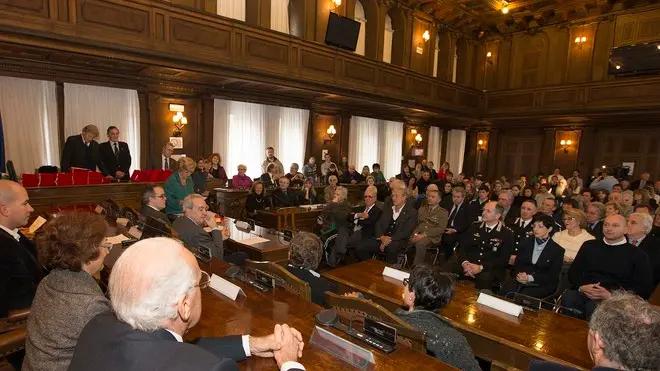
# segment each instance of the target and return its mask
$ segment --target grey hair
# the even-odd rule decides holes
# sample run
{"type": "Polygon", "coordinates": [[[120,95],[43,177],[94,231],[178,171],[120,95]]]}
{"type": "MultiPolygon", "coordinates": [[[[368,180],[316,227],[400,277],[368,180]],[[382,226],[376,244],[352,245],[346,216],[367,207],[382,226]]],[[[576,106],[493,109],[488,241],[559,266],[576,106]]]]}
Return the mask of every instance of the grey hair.
{"type": "Polygon", "coordinates": [[[619,365],[628,370],[658,370],[660,359],[657,347],[660,342],[660,309],[650,304],[638,296],[617,290],[609,299],[603,301],[595,310],[589,322],[590,333],[598,333],[603,343],[603,351],[606,359],[619,365]]]}
{"type": "Polygon", "coordinates": [[[501,192],[500,191],[500,195],[504,194],[507,195],[508,199],[508,200],[512,201],[514,200],[514,196],[512,191],[510,190],[505,190],[501,192]]]}
{"type": "Polygon", "coordinates": [[[341,196],[342,200],[345,200],[347,197],[348,192],[347,188],[346,188],[342,186],[338,186],[336,189],[336,191],[339,191],[341,196]]]}
{"type": "Polygon", "coordinates": [[[650,233],[653,227],[653,217],[649,215],[642,213],[632,213],[629,217],[629,218],[634,216],[635,217],[640,218],[642,226],[643,226],[644,232],[645,235],[650,233]]]}
{"type": "Polygon", "coordinates": [[[290,167],[292,167],[296,169],[297,171],[299,168],[299,167],[298,163],[294,163],[296,162],[292,163],[290,167]]]}
{"type": "Polygon", "coordinates": [[[135,329],[147,332],[153,332],[166,326],[167,322],[177,317],[177,303],[194,288],[197,280],[196,273],[192,266],[186,262],[183,255],[186,251],[184,247],[174,239],[160,237],[143,240],[136,243],[124,252],[114,265],[109,280],[109,293],[113,310],[118,318],[135,329]],[[157,255],[157,264],[148,264],[157,255]]]}
{"type": "Polygon", "coordinates": [[[187,196],[186,196],[183,201],[182,203],[182,207],[185,211],[186,209],[190,210],[193,209],[194,205],[194,200],[196,199],[200,199],[204,200],[203,196],[202,196],[198,194],[191,194],[187,196]]]}
{"type": "Polygon", "coordinates": [[[599,215],[599,219],[603,220],[602,219],[605,217],[606,209],[606,205],[600,202],[591,202],[589,205],[589,207],[594,207],[597,211],[599,215]]]}
{"type": "Polygon", "coordinates": [[[292,265],[309,270],[316,270],[321,261],[323,253],[322,242],[315,234],[307,232],[300,232],[295,235],[290,244],[290,252],[289,254],[292,265]]]}
{"type": "Polygon", "coordinates": [[[495,212],[501,216],[503,215],[504,211],[504,206],[500,203],[495,201],[491,201],[491,202],[495,203],[495,212]]]}
{"type": "Polygon", "coordinates": [[[374,186],[369,186],[365,189],[365,193],[368,193],[373,195],[377,195],[378,191],[376,187],[374,186]]]}

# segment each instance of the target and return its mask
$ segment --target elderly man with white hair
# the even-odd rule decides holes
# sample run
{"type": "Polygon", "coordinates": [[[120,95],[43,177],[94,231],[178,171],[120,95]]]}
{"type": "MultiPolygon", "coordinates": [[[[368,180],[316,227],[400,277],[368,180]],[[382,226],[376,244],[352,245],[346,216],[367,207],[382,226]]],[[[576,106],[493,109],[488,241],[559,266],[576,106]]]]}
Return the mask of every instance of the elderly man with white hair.
{"type": "Polygon", "coordinates": [[[238,336],[229,336],[217,338],[202,338],[195,345],[183,342],[183,335],[198,323],[202,311],[201,290],[209,286],[210,276],[205,272],[201,271],[194,256],[177,241],[165,238],[153,238],[140,241],[124,252],[114,265],[109,280],[109,291],[113,311],[98,315],[86,325],[80,336],[69,370],[74,371],[139,371],[148,370],[171,371],[229,371],[238,370],[237,362],[251,356],[274,357],[281,371],[305,370],[296,360],[302,355],[303,344],[301,333],[287,325],[276,325],[273,334],[264,337],[238,336]]]}
{"type": "Polygon", "coordinates": [[[628,217],[627,224],[627,230],[626,232],[629,243],[638,247],[648,255],[654,270],[654,282],[653,287],[656,287],[660,282],[660,242],[656,237],[649,235],[653,227],[653,217],[647,214],[641,213],[633,213],[628,217]]]}

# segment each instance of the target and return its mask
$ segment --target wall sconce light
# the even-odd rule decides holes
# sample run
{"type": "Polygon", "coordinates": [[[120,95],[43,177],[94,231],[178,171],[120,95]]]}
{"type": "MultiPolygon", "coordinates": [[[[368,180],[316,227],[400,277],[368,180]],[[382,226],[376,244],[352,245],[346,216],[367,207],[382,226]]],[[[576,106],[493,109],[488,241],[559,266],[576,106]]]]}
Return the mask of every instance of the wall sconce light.
{"type": "Polygon", "coordinates": [[[422,39],[426,42],[428,42],[430,39],[430,34],[428,30],[425,30],[422,35],[422,39]]]}
{"type": "Polygon", "coordinates": [[[480,151],[484,151],[485,149],[485,141],[481,139],[479,139],[478,142],[478,150],[480,151]]]}
{"type": "Polygon", "coordinates": [[[563,147],[564,153],[568,153],[569,152],[569,148],[572,144],[572,142],[569,138],[569,140],[562,140],[560,141],[560,145],[563,147]]]}
{"type": "Polygon", "coordinates": [[[340,5],[341,7],[341,0],[332,0],[332,4],[334,5],[335,11],[340,5]]]}
{"type": "Polygon", "coordinates": [[[501,10],[502,14],[508,14],[509,10],[508,5],[510,4],[506,1],[502,1],[502,6],[501,10]]]}
{"type": "Polygon", "coordinates": [[[330,125],[326,131],[327,137],[329,138],[324,140],[324,144],[326,144],[326,145],[335,143],[335,142],[334,138],[337,132],[334,126],[335,125],[330,125]]]}
{"type": "Polygon", "coordinates": [[[617,69],[617,70],[621,69],[621,65],[620,64],[616,64],[618,65],[615,65],[615,69],[617,69]]]}
{"type": "Polygon", "coordinates": [[[413,134],[413,135],[418,133],[417,129],[413,128],[414,129],[410,129],[410,133],[413,134]]]}
{"type": "Polygon", "coordinates": [[[173,117],[173,123],[174,121],[175,128],[173,132],[173,137],[181,137],[182,135],[182,130],[184,126],[188,124],[187,117],[183,116],[182,112],[177,112],[173,117]]]}
{"type": "Polygon", "coordinates": [[[490,51],[489,50],[486,54],[487,59],[488,58],[491,58],[492,56],[492,52],[490,51]]]}
{"type": "Polygon", "coordinates": [[[423,138],[422,138],[421,134],[418,133],[415,137],[416,138],[414,138],[418,145],[422,142],[423,138]]]}

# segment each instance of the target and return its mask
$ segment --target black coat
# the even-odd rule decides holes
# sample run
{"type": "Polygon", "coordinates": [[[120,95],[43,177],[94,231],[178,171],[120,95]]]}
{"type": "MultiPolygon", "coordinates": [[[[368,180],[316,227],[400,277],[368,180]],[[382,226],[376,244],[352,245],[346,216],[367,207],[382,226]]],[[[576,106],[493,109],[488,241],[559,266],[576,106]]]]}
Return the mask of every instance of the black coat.
{"type": "Polygon", "coordinates": [[[650,260],[653,267],[654,275],[653,287],[656,287],[660,282],[660,241],[658,238],[648,235],[647,235],[638,246],[641,249],[647,254],[650,260]]]}
{"type": "Polygon", "coordinates": [[[255,214],[257,210],[263,210],[270,207],[270,200],[268,196],[264,192],[260,195],[253,193],[249,193],[246,199],[246,204],[245,208],[248,214],[253,215],[255,214]]]}
{"type": "Polygon", "coordinates": [[[514,265],[514,276],[522,272],[526,273],[533,276],[533,284],[538,285],[540,290],[554,292],[558,286],[560,273],[562,268],[564,254],[565,250],[556,243],[550,238],[538,259],[536,264],[532,263],[532,258],[535,238],[531,238],[526,240],[521,246],[516,258],[514,265]]]}
{"type": "Polygon", "coordinates": [[[335,292],[338,290],[334,283],[327,280],[323,277],[318,277],[309,271],[289,264],[286,268],[287,270],[298,278],[308,283],[311,290],[311,298],[314,303],[323,307],[325,306],[325,291],[335,292]]]}
{"type": "MultiPolygon", "coordinates": [[[[348,218],[354,222],[353,226],[357,225],[361,226],[361,231],[360,229],[362,239],[370,238],[374,237],[375,230],[375,226],[379,219],[382,214],[382,210],[375,204],[368,212],[369,217],[363,220],[354,218],[355,213],[351,213],[348,218]]],[[[359,212],[363,212],[363,210],[359,212]]]]}
{"type": "Polygon", "coordinates": [[[148,218],[153,218],[162,222],[167,225],[171,227],[171,223],[165,214],[161,211],[156,210],[146,205],[143,205],[140,210],[140,213],[144,222],[148,218]]]}
{"type": "Polygon", "coordinates": [[[277,180],[275,180],[271,179],[271,177],[269,173],[265,173],[261,175],[259,179],[264,183],[264,187],[267,188],[273,188],[277,186],[277,180]]]}
{"type": "MultiPolygon", "coordinates": [[[[402,243],[407,245],[409,239],[417,224],[418,216],[417,210],[408,203],[407,202],[400,212],[399,216],[396,221],[396,224],[390,236],[392,239],[392,243],[402,243]]],[[[391,207],[384,209],[375,226],[374,233],[374,237],[379,237],[385,234],[389,226],[393,219],[393,211],[391,207]]]]}
{"type": "Polygon", "coordinates": [[[92,140],[87,147],[83,140],[81,134],[79,134],[68,137],[64,146],[61,161],[61,172],[68,172],[73,167],[88,169],[89,170],[96,171],[97,166],[103,174],[107,174],[108,171],[101,158],[99,149],[99,145],[96,141],[92,140]]]}
{"type": "Polygon", "coordinates": [[[130,179],[130,167],[132,158],[127,143],[123,142],[118,142],[119,152],[119,157],[115,156],[113,146],[111,146],[110,142],[104,142],[99,144],[99,150],[102,162],[103,162],[107,171],[102,174],[105,176],[110,175],[114,177],[117,171],[123,171],[126,175],[122,178],[126,180],[130,179]]]}
{"type": "Polygon", "coordinates": [[[341,179],[341,183],[351,183],[352,180],[354,180],[358,183],[365,181],[364,177],[359,173],[357,171],[351,174],[349,171],[345,171],[342,176],[341,179]]]}
{"type": "Polygon", "coordinates": [[[275,208],[284,207],[293,207],[298,206],[298,192],[293,189],[288,188],[285,194],[282,189],[278,188],[272,192],[271,195],[272,206],[275,208]]]}
{"type": "Polygon", "coordinates": [[[506,215],[503,219],[504,223],[508,226],[510,224],[514,223],[516,219],[520,217],[520,209],[512,205],[506,215]]]}
{"type": "Polygon", "coordinates": [[[485,223],[481,222],[474,222],[464,234],[460,244],[459,263],[467,261],[473,264],[478,264],[483,266],[485,272],[494,272],[497,276],[502,276],[510,257],[513,245],[513,232],[500,221],[489,234],[486,230],[485,223]]]}
{"type": "Polygon", "coordinates": [[[470,227],[473,222],[472,218],[472,214],[470,210],[469,206],[467,202],[463,202],[453,218],[453,226],[452,224],[451,211],[453,207],[453,203],[446,208],[449,216],[447,228],[452,228],[458,231],[454,234],[447,234],[443,235],[443,240],[445,244],[451,245],[457,242],[461,241],[463,235],[470,227]]]}
{"type": "Polygon", "coordinates": [[[594,236],[596,240],[602,240],[604,236],[603,231],[603,220],[599,221],[593,227],[590,223],[587,227],[587,232],[594,236]]]}
{"type": "Polygon", "coordinates": [[[520,226],[520,218],[516,218],[513,223],[506,225],[514,232],[514,243],[512,253],[512,255],[516,255],[519,251],[521,246],[529,241],[534,241],[533,228],[533,223],[530,221],[524,228],[520,226]]]}
{"type": "MultiPolygon", "coordinates": [[[[151,165],[150,169],[163,169],[164,162],[162,159],[162,155],[160,152],[157,157],[153,159],[151,165]]],[[[169,158],[169,170],[173,170],[171,171],[175,172],[178,170],[178,165],[177,161],[171,158],[169,158]]]]}
{"type": "Polygon", "coordinates": [[[31,306],[38,285],[46,272],[39,263],[37,259],[37,251],[35,245],[19,232],[20,236],[20,241],[16,241],[11,235],[0,228],[0,317],[6,317],[9,310],[26,308],[31,306]]]}

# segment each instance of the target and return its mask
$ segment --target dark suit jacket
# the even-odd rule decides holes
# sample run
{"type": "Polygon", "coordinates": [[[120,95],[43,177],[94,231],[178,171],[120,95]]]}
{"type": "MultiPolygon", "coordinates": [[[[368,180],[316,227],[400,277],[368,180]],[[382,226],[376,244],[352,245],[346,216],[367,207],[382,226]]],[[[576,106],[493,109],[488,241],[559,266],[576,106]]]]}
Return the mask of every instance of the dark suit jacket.
{"type": "MultiPolygon", "coordinates": [[[[163,169],[163,165],[164,163],[162,160],[162,155],[160,152],[157,157],[153,159],[152,160],[150,169],[163,169]]],[[[178,165],[176,160],[169,158],[169,163],[170,169],[174,172],[178,169],[178,165]]]]}
{"type": "Polygon", "coordinates": [[[463,203],[456,213],[453,226],[451,224],[451,211],[453,207],[453,202],[447,209],[448,214],[448,218],[447,228],[451,228],[456,229],[457,233],[449,235],[447,234],[443,236],[443,241],[447,244],[453,244],[456,242],[460,241],[465,231],[466,232],[473,222],[472,217],[472,213],[470,212],[468,203],[464,201],[463,203]]]}
{"type": "Polygon", "coordinates": [[[140,214],[145,218],[146,218],[150,217],[161,221],[166,225],[171,227],[171,223],[167,217],[163,212],[156,210],[146,205],[143,205],[140,210],[140,214]]]}
{"type": "Polygon", "coordinates": [[[26,308],[31,306],[37,287],[45,272],[37,260],[37,251],[35,245],[29,240],[21,234],[20,242],[16,240],[4,230],[0,229],[0,317],[6,317],[9,310],[26,308]]]}
{"type": "Polygon", "coordinates": [[[287,270],[298,278],[308,283],[310,286],[312,298],[312,302],[323,307],[325,306],[325,298],[324,293],[327,291],[336,292],[337,288],[335,284],[327,280],[323,277],[317,277],[306,269],[293,266],[289,264],[286,268],[287,270]]]}
{"type": "Polygon", "coordinates": [[[517,218],[520,217],[520,209],[512,205],[506,215],[503,219],[504,223],[508,226],[509,224],[514,223],[517,218]]]}
{"type": "Polygon", "coordinates": [[[341,179],[341,183],[351,183],[352,180],[354,180],[358,183],[362,182],[365,180],[363,176],[358,172],[357,171],[352,174],[348,171],[345,171],[342,176],[341,179]]]}
{"type": "MultiPolygon", "coordinates": [[[[361,233],[361,238],[365,239],[374,237],[374,232],[375,226],[382,214],[382,210],[375,204],[368,212],[369,218],[363,220],[359,219],[356,220],[354,216],[356,214],[352,212],[349,216],[349,220],[355,221],[353,226],[358,225],[362,227],[360,231],[361,233]]],[[[361,211],[359,212],[364,212],[364,209],[361,211]]]]}
{"type": "Polygon", "coordinates": [[[653,274],[654,276],[653,287],[656,287],[660,282],[660,240],[653,236],[647,235],[638,246],[641,249],[647,254],[650,260],[653,267],[653,274]]]}
{"type": "Polygon", "coordinates": [[[278,188],[272,192],[271,197],[272,204],[274,208],[283,207],[291,207],[298,206],[298,192],[293,189],[288,188],[286,194],[279,188],[278,188]]]}
{"type": "Polygon", "coordinates": [[[180,238],[184,243],[193,248],[199,248],[200,245],[211,249],[212,256],[222,260],[223,260],[224,251],[223,244],[222,232],[218,230],[213,230],[209,233],[205,231],[202,227],[198,225],[188,217],[183,216],[176,219],[173,224],[174,229],[178,232],[180,238]]]}
{"type": "Polygon", "coordinates": [[[277,180],[273,181],[272,181],[269,173],[265,173],[261,175],[259,179],[264,183],[264,187],[267,188],[272,188],[277,186],[277,180]]]}
{"type": "Polygon", "coordinates": [[[602,240],[604,236],[603,231],[603,221],[601,220],[600,222],[599,220],[593,228],[591,224],[590,223],[587,227],[587,232],[594,236],[597,240],[602,240]]]}
{"type": "MultiPolygon", "coordinates": [[[[630,189],[632,190],[636,190],[640,188],[641,180],[639,179],[634,181],[630,184],[630,189]]],[[[645,186],[650,185],[648,184],[653,185],[655,181],[651,180],[650,180],[645,183],[645,186]]]]}
{"type": "Polygon", "coordinates": [[[112,312],[106,312],[95,317],[86,325],[79,337],[69,371],[85,371],[89,370],[102,371],[176,371],[180,370],[201,371],[234,371],[239,369],[236,361],[246,359],[240,336],[201,339],[196,345],[188,343],[179,343],[172,334],[163,329],[150,333],[132,329],[129,325],[118,320],[112,312]]]}
{"type": "Polygon", "coordinates": [[[122,178],[126,180],[130,179],[130,173],[131,157],[128,145],[124,142],[118,142],[119,153],[118,159],[115,155],[113,146],[111,146],[109,140],[108,142],[99,143],[99,150],[102,162],[103,162],[107,171],[102,175],[106,176],[108,175],[115,176],[116,171],[123,171],[126,175],[122,178]]]}
{"type": "MultiPolygon", "coordinates": [[[[409,239],[417,224],[418,216],[417,211],[410,203],[406,203],[400,212],[398,219],[397,217],[396,225],[391,235],[392,243],[402,243],[407,245],[409,239]]],[[[386,231],[393,219],[393,212],[392,207],[384,209],[378,221],[375,226],[374,235],[377,238],[385,234],[386,231]]]]}
{"type": "Polygon", "coordinates": [[[563,263],[563,258],[565,250],[550,238],[538,259],[535,265],[531,262],[534,248],[534,238],[526,240],[522,243],[514,264],[514,276],[519,273],[524,272],[534,277],[533,283],[549,290],[555,290],[559,282],[559,275],[561,271],[563,263]]]}
{"type": "Polygon", "coordinates": [[[68,172],[71,167],[75,167],[88,169],[95,172],[97,167],[103,174],[107,174],[107,170],[101,158],[99,150],[99,145],[96,141],[92,140],[88,147],[83,141],[82,136],[79,134],[68,137],[64,146],[61,161],[61,172],[68,172]]]}

